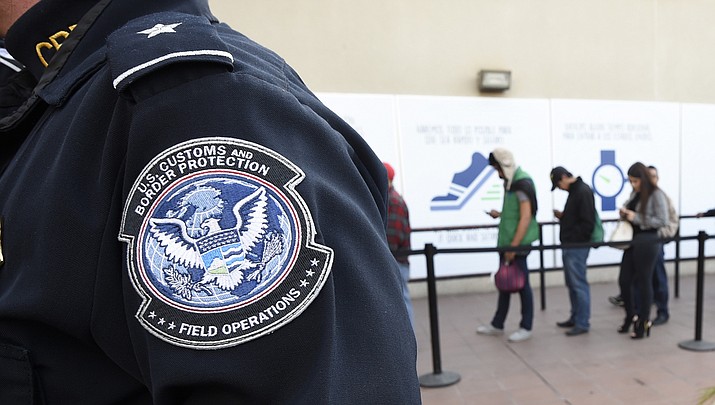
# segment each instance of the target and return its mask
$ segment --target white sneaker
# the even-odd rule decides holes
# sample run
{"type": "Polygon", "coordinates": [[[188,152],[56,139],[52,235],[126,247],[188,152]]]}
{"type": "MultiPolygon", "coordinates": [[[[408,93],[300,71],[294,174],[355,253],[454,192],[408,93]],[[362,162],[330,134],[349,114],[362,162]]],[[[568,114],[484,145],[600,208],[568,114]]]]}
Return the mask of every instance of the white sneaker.
{"type": "Polygon", "coordinates": [[[499,329],[494,327],[490,324],[488,325],[482,325],[477,328],[477,333],[483,335],[488,335],[492,336],[501,335],[504,333],[503,329],[499,329]]]}
{"type": "Polygon", "coordinates": [[[532,332],[528,330],[521,328],[520,329],[510,335],[508,339],[511,342],[519,342],[524,341],[528,339],[532,336],[532,332]]]}

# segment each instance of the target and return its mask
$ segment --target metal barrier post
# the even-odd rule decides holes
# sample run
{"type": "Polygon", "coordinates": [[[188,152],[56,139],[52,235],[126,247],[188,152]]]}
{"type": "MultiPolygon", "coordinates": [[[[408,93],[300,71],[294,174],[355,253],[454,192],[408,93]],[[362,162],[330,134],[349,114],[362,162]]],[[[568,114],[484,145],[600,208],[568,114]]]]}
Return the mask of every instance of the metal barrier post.
{"type": "Polygon", "coordinates": [[[543,225],[539,223],[539,247],[540,267],[539,271],[540,275],[540,285],[541,307],[542,311],[546,309],[546,302],[545,279],[544,252],[543,245],[543,225]]]}
{"type": "Polygon", "coordinates": [[[676,233],[675,258],[674,286],[674,297],[679,299],[680,283],[680,230],[678,229],[676,233]]]}
{"type": "Polygon", "coordinates": [[[431,244],[425,244],[425,252],[427,271],[427,276],[428,296],[433,362],[433,373],[423,375],[419,377],[420,385],[424,387],[442,387],[451,385],[457,383],[461,379],[460,375],[455,373],[442,371],[441,366],[441,361],[437,300],[436,285],[436,279],[434,269],[434,259],[437,249],[431,244]]]}
{"type": "Polygon", "coordinates": [[[715,350],[715,344],[702,341],[702,326],[703,304],[704,280],[704,244],[709,236],[703,231],[698,232],[698,247],[697,270],[696,293],[696,306],[695,329],[695,340],[679,342],[678,346],[684,349],[694,351],[711,351],[715,350]]]}

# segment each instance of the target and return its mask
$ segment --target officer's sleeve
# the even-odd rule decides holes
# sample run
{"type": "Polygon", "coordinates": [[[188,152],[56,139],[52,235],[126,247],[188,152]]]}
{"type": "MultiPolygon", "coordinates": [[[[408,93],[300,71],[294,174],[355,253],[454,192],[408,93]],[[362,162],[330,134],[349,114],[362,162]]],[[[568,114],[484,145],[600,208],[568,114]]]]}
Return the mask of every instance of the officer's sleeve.
{"type": "Polygon", "coordinates": [[[215,26],[196,17],[162,14],[135,21],[112,36],[109,45],[114,87],[125,102],[127,137],[126,167],[122,186],[124,205],[118,238],[124,243],[126,280],[124,292],[130,341],[143,381],[159,403],[420,403],[415,368],[415,342],[400,292],[395,266],[384,236],[386,182],[381,162],[354,131],[319,103],[281,59],[224,26],[215,26]],[[131,49],[139,50],[134,61],[127,56],[131,49]]]}

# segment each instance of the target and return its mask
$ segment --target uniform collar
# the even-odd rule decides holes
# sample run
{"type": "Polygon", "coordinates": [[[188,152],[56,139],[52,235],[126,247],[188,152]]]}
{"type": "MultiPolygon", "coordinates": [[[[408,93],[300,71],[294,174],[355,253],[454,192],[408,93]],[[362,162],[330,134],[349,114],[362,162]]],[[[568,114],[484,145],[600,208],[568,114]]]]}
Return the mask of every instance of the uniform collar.
{"type": "Polygon", "coordinates": [[[76,66],[103,46],[107,36],[130,20],[139,16],[166,10],[205,15],[215,20],[210,13],[207,0],[109,0],[105,9],[87,19],[87,12],[102,1],[99,0],[41,0],[31,8],[10,28],[6,37],[6,46],[11,55],[24,64],[38,80],[45,74],[48,68],[61,69],[54,58],[63,44],[78,27],[79,21],[92,27],[83,27],[87,30],[91,29],[91,34],[81,41],[66,62],[69,66],[76,66]]]}
{"type": "Polygon", "coordinates": [[[38,81],[46,69],[46,63],[51,61],[58,49],[76,26],[81,18],[96,1],[51,1],[45,0],[38,3],[27,11],[9,30],[6,38],[7,48],[14,57],[25,65],[38,81]]]}
{"type": "Polygon", "coordinates": [[[40,99],[48,104],[57,106],[61,104],[81,80],[103,63],[105,56],[103,51],[107,36],[134,18],[162,11],[171,11],[204,16],[213,21],[217,19],[211,15],[207,0],[41,0],[16,21],[9,30],[5,39],[7,48],[11,55],[26,66],[38,82],[27,101],[13,114],[0,120],[0,132],[9,131],[22,122],[37,105],[40,99]]]}

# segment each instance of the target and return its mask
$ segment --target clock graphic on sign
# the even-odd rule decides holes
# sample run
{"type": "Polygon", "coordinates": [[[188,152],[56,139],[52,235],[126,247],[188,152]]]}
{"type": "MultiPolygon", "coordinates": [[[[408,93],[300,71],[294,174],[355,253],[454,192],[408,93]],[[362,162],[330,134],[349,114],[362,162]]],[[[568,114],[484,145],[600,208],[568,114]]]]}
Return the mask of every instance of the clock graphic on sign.
{"type": "Polygon", "coordinates": [[[601,160],[600,164],[595,170],[593,174],[592,181],[594,192],[602,198],[602,211],[614,211],[616,208],[616,198],[622,191],[627,179],[620,167],[615,162],[615,150],[601,150],[601,160]]]}

